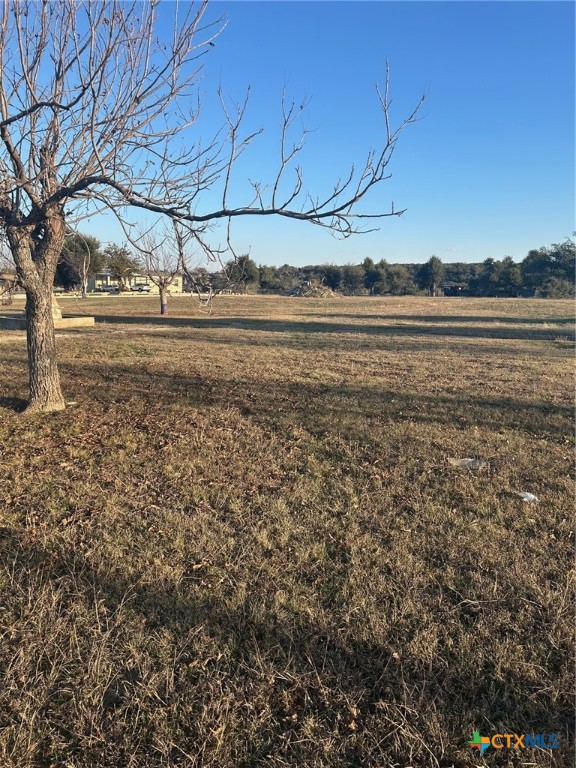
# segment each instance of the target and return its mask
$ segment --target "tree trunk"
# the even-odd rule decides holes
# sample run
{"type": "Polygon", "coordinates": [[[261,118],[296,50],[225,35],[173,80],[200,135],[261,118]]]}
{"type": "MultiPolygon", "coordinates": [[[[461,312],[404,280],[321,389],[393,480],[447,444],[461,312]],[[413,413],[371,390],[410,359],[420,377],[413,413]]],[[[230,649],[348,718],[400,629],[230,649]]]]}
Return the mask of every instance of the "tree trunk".
{"type": "Polygon", "coordinates": [[[59,373],[56,360],[56,347],[52,308],[52,298],[51,289],[38,296],[28,291],[25,314],[27,326],[27,339],[29,374],[30,399],[26,411],[31,412],[51,412],[65,409],[65,402],[61,390],[59,373]]]}
{"type": "Polygon", "coordinates": [[[160,286],[159,290],[160,294],[161,315],[168,315],[168,293],[166,287],[160,286]]]}
{"type": "Polygon", "coordinates": [[[52,291],[57,262],[63,247],[65,232],[64,216],[58,210],[53,216],[45,218],[40,225],[17,225],[6,229],[7,235],[20,281],[26,292],[26,303],[25,314],[27,329],[27,341],[30,396],[26,412],[50,412],[63,410],[65,406],[56,359],[56,347],[53,317],[53,298],[52,291]]]}

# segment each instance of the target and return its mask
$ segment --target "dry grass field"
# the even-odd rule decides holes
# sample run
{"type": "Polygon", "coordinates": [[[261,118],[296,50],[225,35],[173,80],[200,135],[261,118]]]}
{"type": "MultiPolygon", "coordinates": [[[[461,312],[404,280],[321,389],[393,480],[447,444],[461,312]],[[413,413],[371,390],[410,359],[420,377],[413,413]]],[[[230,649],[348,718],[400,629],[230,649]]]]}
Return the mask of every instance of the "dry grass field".
{"type": "Polygon", "coordinates": [[[0,330],[0,560],[0,767],[5,768],[281,768],[470,768],[474,766],[573,766],[573,543],[572,414],[573,304],[568,301],[393,298],[316,300],[255,297],[223,297],[208,317],[191,297],[174,298],[164,319],[154,298],[97,297],[88,300],[62,299],[63,310],[96,315],[95,327],[57,332],[64,394],[77,405],[51,416],[21,416],[26,390],[25,334],[0,330]],[[490,748],[481,756],[467,744],[475,729],[488,736],[498,733],[559,733],[557,750],[490,748]],[[480,469],[460,468],[449,461],[466,457],[482,459],[480,469]],[[540,503],[523,503],[518,491],[534,492],[540,503]]]}

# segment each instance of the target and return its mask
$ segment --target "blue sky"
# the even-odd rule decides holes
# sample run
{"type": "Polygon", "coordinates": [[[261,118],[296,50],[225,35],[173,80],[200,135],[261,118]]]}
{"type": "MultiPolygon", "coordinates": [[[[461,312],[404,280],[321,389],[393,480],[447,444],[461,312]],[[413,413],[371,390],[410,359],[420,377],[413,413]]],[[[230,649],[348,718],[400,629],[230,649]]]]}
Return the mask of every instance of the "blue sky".
{"type": "MultiPolygon", "coordinates": [[[[219,82],[230,99],[241,100],[248,84],[252,89],[245,127],[264,127],[264,134],[238,166],[234,192],[240,204],[245,202],[245,177],[269,180],[276,155],[282,88],[299,103],[307,101],[301,124],[310,131],[303,159],[306,186],[313,194],[330,188],[334,181],[381,139],[383,126],[373,85],[384,83],[386,59],[391,67],[392,122],[403,120],[424,91],[426,98],[420,121],[409,127],[400,139],[390,167],[392,178],[375,191],[365,207],[371,210],[388,210],[392,199],[396,207],[408,209],[402,218],[382,219],[380,231],[338,242],[328,232],[309,225],[272,219],[236,220],[233,232],[238,251],[249,251],[256,262],[269,264],[356,263],[368,256],[393,262],[424,262],[434,253],[444,261],[478,261],[510,255],[519,262],[531,248],[564,240],[575,229],[574,91],[574,4],[570,2],[465,2],[459,1],[349,2],[279,1],[223,2],[212,2],[210,16],[224,14],[229,22],[206,59],[203,84],[207,119],[217,121],[213,93],[219,82]]],[[[107,239],[123,239],[111,226],[107,239]]],[[[103,237],[102,225],[88,226],[103,237]]]]}

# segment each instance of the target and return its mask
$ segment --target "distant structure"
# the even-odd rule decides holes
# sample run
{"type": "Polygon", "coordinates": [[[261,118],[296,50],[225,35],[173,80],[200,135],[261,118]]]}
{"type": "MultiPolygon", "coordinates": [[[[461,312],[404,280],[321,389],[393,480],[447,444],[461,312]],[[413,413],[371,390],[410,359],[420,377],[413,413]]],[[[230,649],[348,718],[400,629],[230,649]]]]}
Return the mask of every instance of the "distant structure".
{"type": "Polygon", "coordinates": [[[454,284],[450,283],[451,284],[443,284],[440,286],[445,297],[454,297],[466,295],[466,287],[463,285],[454,284]]]}
{"type": "MultiPolygon", "coordinates": [[[[114,278],[107,272],[100,272],[93,276],[88,282],[88,292],[110,292],[119,290],[119,281],[114,278]]],[[[152,294],[159,294],[159,288],[151,278],[149,274],[135,274],[126,279],[126,284],[129,291],[144,292],[152,294]],[[144,286],[147,290],[143,291],[144,286]]],[[[181,293],[184,289],[184,277],[180,273],[174,276],[168,290],[172,293],[181,293]]]]}

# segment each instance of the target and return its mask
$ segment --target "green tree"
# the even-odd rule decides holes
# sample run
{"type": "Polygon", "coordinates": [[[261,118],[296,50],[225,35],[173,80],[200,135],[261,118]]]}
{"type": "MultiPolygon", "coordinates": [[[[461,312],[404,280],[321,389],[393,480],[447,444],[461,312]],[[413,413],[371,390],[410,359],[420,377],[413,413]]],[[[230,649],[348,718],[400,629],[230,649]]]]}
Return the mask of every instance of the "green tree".
{"type": "Polygon", "coordinates": [[[471,291],[473,295],[483,297],[496,296],[498,292],[499,280],[499,274],[501,263],[490,257],[485,260],[481,266],[478,274],[471,282],[471,291]]]}
{"type": "Polygon", "coordinates": [[[213,286],[215,275],[211,273],[204,267],[195,267],[187,270],[185,274],[185,281],[184,290],[190,292],[201,294],[206,294],[211,293],[213,286]]]}
{"type": "Polygon", "coordinates": [[[446,282],[462,288],[468,288],[471,280],[476,276],[478,269],[478,265],[464,262],[454,262],[444,264],[444,281],[446,282]]]}
{"type": "Polygon", "coordinates": [[[522,278],[520,266],[514,262],[510,256],[506,256],[500,263],[497,280],[496,290],[499,295],[510,297],[519,297],[522,286],[522,278]]]}
{"type": "Polygon", "coordinates": [[[276,270],[276,278],[279,284],[281,292],[290,292],[302,284],[304,277],[303,273],[301,269],[288,264],[284,264],[276,270]]]}
{"type": "Polygon", "coordinates": [[[333,291],[339,290],[342,278],[342,271],[340,266],[332,264],[324,264],[317,270],[320,278],[327,287],[333,291]]]}
{"type": "Polygon", "coordinates": [[[576,279],[576,242],[569,238],[560,244],[553,244],[549,250],[549,254],[552,264],[552,272],[555,277],[574,283],[576,279]]]}
{"type": "Polygon", "coordinates": [[[536,291],[552,274],[553,266],[549,251],[544,247],[531,250],[521,263],[520,267],[523,287],[529,295],[534,295],[536,291]]]}
{"type": "Polygon", "coordinates": [[[387,279],[391,295],[410,295],[416,293],[417,287],[413,280],[407,267],[401,264],[393,264],[388,266],[387,273],[387,279]]]}
{"type": "Polygon", "coordinates": [[[344,293],[348,295],[355,295],[359,293],[364,286],[364,270],[361,266],[352,264],[347,264],[342,267],[341,274],[341,288],[344,293]]]}
{"type": "Polygon", "coordinates": [[[239,286],[244,294],[248,292],[248,285],[253,291],[259,286],[259,269],[255,262],[247,255],[243,255],[227,263],[225,270],[230,284],[239,286]]]}
{"type": "Polygon", "coordinates": [[[375,287],[382,279],[382,272],[370,257],[365,258],[363,263],[364,275],[364,285],[371,295],[375,293],[375,287]]]}
{"type": "Polygon", "coordinates": [[[389,266],[385,259],[382,259],[374,266],[377,273],[377,278],[373,285],[372,292],[377,295],[384,295],[390,293],[390,287],[388,275],[389,266]]]}
{"type": "Polygon", "coordinates": [[[574,298],[576,294],[574,281],[564,279],[556,276],[553,276],[546,279],[536,291],[536,296],[543,298],[554,298],[558,299],[565,298],[574,298]]]}
{"type": "Polygon", "coordinates": [[[86,298],[88,281],[91,276],[104,269],[106,262],[106,257],[101,249],[100,242],[94,237],[77,232],[73,232],[66,237],[59,262],[57,266],[55,282],[67,289],[80,285],[83,298],[86,298]]]}
{"type": "Polygon", "coordinates": [[[264,291],[269,291],[271,292],[280,290],[280,283],[276,275],[276,267],[264,265],[259,265],[258,269],[259,273],[259,281],[260,289],[264,291]]]}
{"type": "Polygon", "coordinates": [[[551,245],[549,248],[543,247],[531,250],[520,265],[524,291],[529,295],[549,296],[556,295],[572,295],[572,289],[567,286],[574,285],[576,278],[576,243],[568,237],[563,243],[551,245]]]}
{"type": "Polygon", "coordinates": [[[421,288],[426,289],[431,297],[435,297],[437,294],[444,276],[444,266],[439,258],[434,255],[418,270],[417,277],[418,283],[421,288]]]}
{"type": "Polygon", "coordinates": [[[128,280],[142,268],[139,262],[126,247],[112,244],[105,249],[104,254],[106,258],[106,267],[112,277],[118,281],[120,291],[128,291],[128,280]]]}

